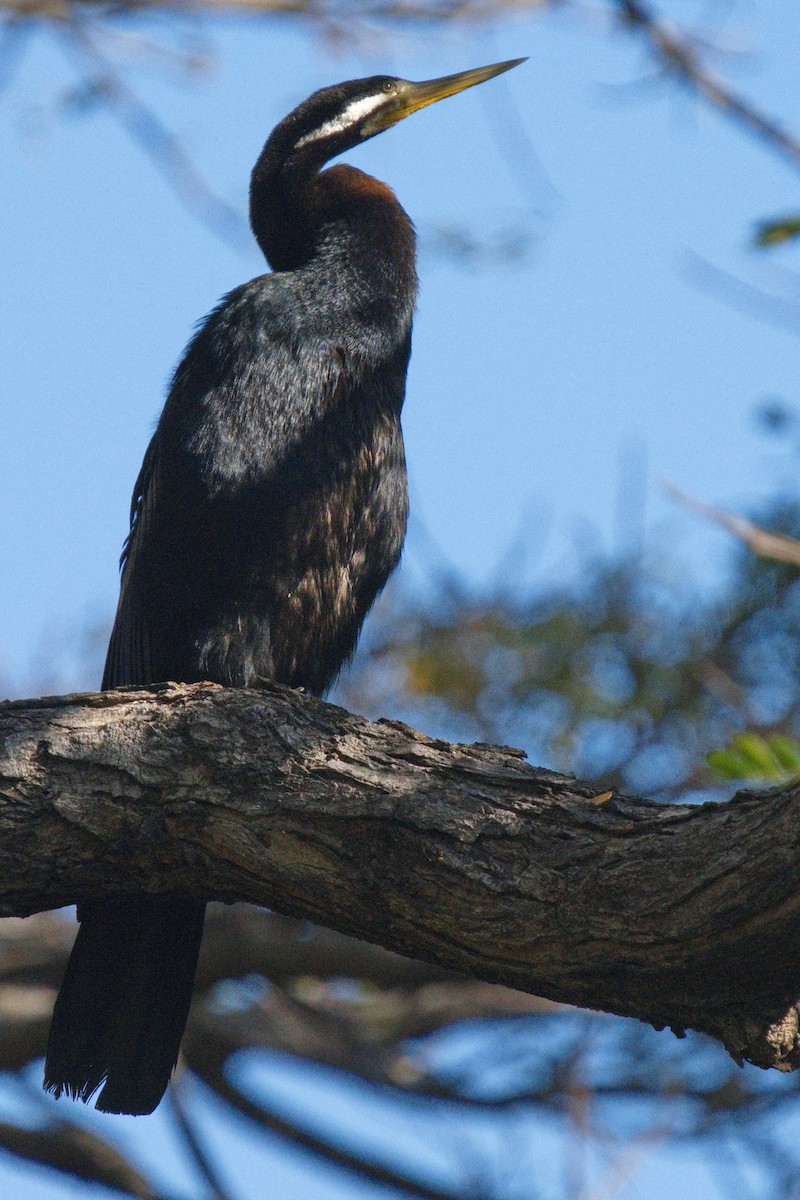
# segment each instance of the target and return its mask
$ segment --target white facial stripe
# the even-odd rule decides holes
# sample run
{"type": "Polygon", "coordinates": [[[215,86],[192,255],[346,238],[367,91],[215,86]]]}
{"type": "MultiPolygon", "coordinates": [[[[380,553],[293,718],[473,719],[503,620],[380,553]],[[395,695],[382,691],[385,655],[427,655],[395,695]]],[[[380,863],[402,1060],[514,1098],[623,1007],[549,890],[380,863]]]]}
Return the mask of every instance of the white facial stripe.
{"type": "Polygon", "coordinates": [[[300,139],[297,144],[298,149],[311,142],[343,131],[355,124],[361,119],[384,105],[387,97],[379,94],[364,97],[353,101],[339,114],[316,130],[300,139]]]}

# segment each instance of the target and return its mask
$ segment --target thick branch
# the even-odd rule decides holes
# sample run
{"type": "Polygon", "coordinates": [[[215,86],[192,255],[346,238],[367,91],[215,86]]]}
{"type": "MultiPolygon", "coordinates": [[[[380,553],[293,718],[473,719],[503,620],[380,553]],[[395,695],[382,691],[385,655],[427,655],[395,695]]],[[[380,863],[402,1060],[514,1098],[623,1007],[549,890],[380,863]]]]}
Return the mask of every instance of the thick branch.
{"type": "Polygon", "coordinates": [[[800,1065],[796,1000],[800,993],[800,788],[738,797],[726,805],[664,806],[616,797],[592,803],[596,788],[526,765],[520,752],[503,747],[449,745],[392,722],[373,723],[289,690],[229,691],[202,683],[18,702],[0,706],[0,912],[19,915],[98,896],[172,892],[225,901],[246,900],[315,921],[418,959],[558,1000],[642,1018],[658,1025],[701,1029],[720,1038],[735,1057],[787,1068],[800,1065]]]}

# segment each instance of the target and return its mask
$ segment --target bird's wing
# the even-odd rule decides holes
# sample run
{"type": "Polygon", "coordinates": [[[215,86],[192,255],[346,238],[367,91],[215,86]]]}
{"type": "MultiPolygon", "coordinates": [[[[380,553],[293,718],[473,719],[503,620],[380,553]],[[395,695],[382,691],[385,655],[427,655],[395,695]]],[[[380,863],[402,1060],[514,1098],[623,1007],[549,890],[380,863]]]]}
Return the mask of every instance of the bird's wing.
{"type": "Polygon", "coordinates": [[[120,561],[121,575],[121,588],[117,610],[106,659],[102,685],[104,689],[126,684],[153,682],[153,662],[144,610],[137,597],[135,563],[153,519],[157,504],[160,482],[160,455],[159,436],[157,431],[149,445],[133,490],[130,513],[130,529],[124,544],[120,561]]]}

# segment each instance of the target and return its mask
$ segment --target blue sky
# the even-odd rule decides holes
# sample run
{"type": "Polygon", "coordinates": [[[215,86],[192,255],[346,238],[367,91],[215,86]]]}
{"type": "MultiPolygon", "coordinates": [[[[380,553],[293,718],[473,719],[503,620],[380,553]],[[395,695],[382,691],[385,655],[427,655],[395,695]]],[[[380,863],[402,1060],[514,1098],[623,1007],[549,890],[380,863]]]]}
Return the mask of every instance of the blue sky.
{"type": "MultiPolygon", "coordinates": [[[[421,287],[405,422],[415,516],[403,569],[410,587],[423,583],[430,541],[475,584],[488,579],[523,530],[530,553],[525,571],[533,586],[575,569],[579,546],[613,548],[631,510],[712,588],[724,569],[729,542],[671,505],[657,488],[663,475],[705,500],[744,510],[791,480],[792,462],[758,431],[752,413],[766,397],[797,398],[799,344],[793,331],[765,323],[698,288],[688,266],[695,255],[763,288],[780,287],[798,252],[759,257],[747,245],[755,220],[795,208],[798,181],[786,165],[673,86],[641,82],[651,68],[637,41],[608,33],[595,14],[594,23],[564,15],[475,30],[380,33],[356,50],[315,38],[302,26],[225,22],[210,27],[217,65],[189,86],[139,72],[130,80],[178,137],[215,190],[244,213],[250,168],[274,122],[319,85],[380,70],[419,79],[527,53],[529,63],[492,83],[425,111],[347,157],[392,184],[421,231],[421,287]],[[436,253],[437,229],[524,231],[528,240],[521,261],[469,266],[436,253]],[[525,134],[497,138],[510,112],[525,134]]],[[[233,250],[191,217],[116,122],[102,111],[67,117],[62,101],[79,77],[45,31],[34,38],[0,109],[3,318],[0,348],[0,679],[19,692],[52,654],[69,686],[69,653],[57,646],[77,628],[112,617],[131,489],[171,372],[195,324],[229,288],[264,270],[255,245],[233,250]]],[[[751,35],[754,54],[722,63],[742,91],[789,120],[800,111],[800,70],[782,28],[796,16],[791,0],[729,7],[729,29],[751,35]]],[[[159,1126],[137,1123],[131,1136],[144,1154],[167,1154],[159,1126]]],[[[299,1195],[292,1164],[282,1153],[274,1197],[299,1195]]],[[[38,1177],[26,1197],[66,1195],[38,1177]]],[[[247,1177],[259,1170],[243,1152],[235,1166],[247,1177]]],[[[275,1086],[310,1094],[287,1073],[275,1086]]],[[[335,1180],[314,1195],[351,1194],[335,1180]]],[[[692,16],[695,6],[675,3],[676,15],[692,16]]],[[[164,36],[166,23],[152,23],[149,33],[164,36]]]]}
{"type": "MultiPolygon", "coordinates": [[[[420,78],[525,53],[531,61],[504,77],[428,110],[350,154],[351,161],[391,182],[420,229],[422,283],[405,419],[414,515],[448,560],[476,582],[485,579],[524,530],[532,583],[575,568],[574,544],[613,546],[626,503],[712,582],[724,561],[727,542],[666,502],[656,486],[663,475],[703,498],[742,509],[776,488],[789,466],[755,427],[752,411],[766,396],[796,396],[798,343],[793,333],[757,320],[699,289],[686,266],[693,254],[768,289],[797,255],[758,256],[747,244],[754,220],[793,208],[797,183],[785,165],[674,87],[641,82],[651,68],[638,43],[572,16],[508,23],[493,30],[377,37],[356,52],[316,39],[298,25],[215,24],[216,66],[188,88],[140,71],[127,77],[176,134],[217,193],[244,212],[250,168],[270,127],[310,90],[336,79],[380,70],[420,78]],[[522,262],[467,267],[436,252],[436,230],[524,231],[529,240],[522,262]],[[495,137],[511,107],[526,141],[495,137]]],[[[79,79],[55,40],[43,33],[34,40],[4,100],[0,129],[4,302],[0,466],[0,672],[12,686],[22,686],[38,651],[87,623],[112,616],[130,492],[170,374],[195,323],[227,289],[263,270],[256,246],[231,249],[190,216],[108,113],[65,116],[62,99],[79,79]]],[[[760,105],[789,116],[800,109],[800,72],[779,36],[788,2],[740,14],[756,53],[724,64],[760,105]]],[[[424,575],[426,543],[413,525],[403,570],[412,584],[424,575]]]]}

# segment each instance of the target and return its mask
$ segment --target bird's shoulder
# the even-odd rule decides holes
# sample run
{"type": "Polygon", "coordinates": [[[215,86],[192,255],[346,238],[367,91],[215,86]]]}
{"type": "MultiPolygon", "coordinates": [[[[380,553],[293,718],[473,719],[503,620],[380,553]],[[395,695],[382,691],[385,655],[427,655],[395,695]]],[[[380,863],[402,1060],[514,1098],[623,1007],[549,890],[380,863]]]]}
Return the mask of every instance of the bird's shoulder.
{"type": "Polygon", "coordinates": [[[308,267],[282,272],[269,272],[251,279],[228,292],[199,324],[189,350],[196,341],[207,344],[219,354],[244,353],[258,354],[260,348],[267,348],[273,353],[291,351],[294,356],[315,352],[320,341],[340,339],[343,309],[341,280],[328,281],[314,263],[308,267]]]}
{"type": "Polygon", "coordinates": [[[320,366],[326,371],[331,362],[342,360],[335,329],[325,327],[316,314],[312,286],[297,272],[275,272],[254,278],[230,291],[199,324],[174,374],[168,405],[178,405],[183,397],[192,407],[203,397],[222,391],[232,396],[255,395],[278,398],[292,383],[320,366]]]}

